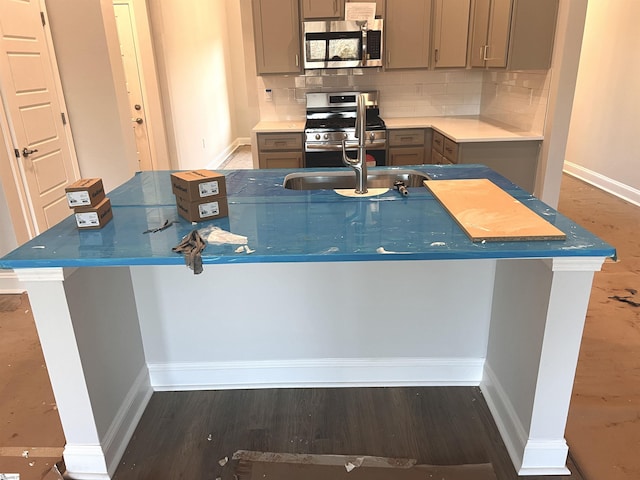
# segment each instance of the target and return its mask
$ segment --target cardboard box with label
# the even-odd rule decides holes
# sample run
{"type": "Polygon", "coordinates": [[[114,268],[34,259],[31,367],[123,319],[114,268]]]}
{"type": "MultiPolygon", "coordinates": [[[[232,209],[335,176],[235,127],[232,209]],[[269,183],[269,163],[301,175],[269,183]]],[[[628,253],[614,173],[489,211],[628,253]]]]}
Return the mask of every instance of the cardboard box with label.
{"type": "Polygon", "coordinates": [[[77,228],[82,229],[97,229],[101,228],[113,218],[113,214],[111,204],[109,198],[105,197],[98,205],[94,206],[77,207],[74,209],[77,228]]]}
{"type": "Polygon", "coordinates": [[[191,222],[207,221],[228,216],[228,204],[226,196],[211,197],[197,201],[191,202],[179,196],[176,196],[176,204],[178,212],[182,217],[191,222]]]}
{"type": "Polygon", "coordinates": [[[94,207],[101,203],[105,197],[105,193],[102,180],[99,178],[90,178],[86,179],[81,179],[65,188],[68,206],[71,208],[82,207],[94,207]]]}
{"type": "Polygon", "coordinates": [[[224,175],[210,170],[193,170],[173,173],[171,174],[172,190],[175,195],[189,202],[194,202],[203,200],[210,197],[222,196],[226,196],[226,184],[224,175]]]}

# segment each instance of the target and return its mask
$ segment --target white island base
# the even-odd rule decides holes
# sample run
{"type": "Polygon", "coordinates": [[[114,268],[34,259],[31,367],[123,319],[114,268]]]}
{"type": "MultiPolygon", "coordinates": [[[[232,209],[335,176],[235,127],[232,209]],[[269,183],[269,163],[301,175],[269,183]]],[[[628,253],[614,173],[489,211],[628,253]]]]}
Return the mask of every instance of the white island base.
{"type": "Polygon", "coordinates": [[[68,478],[86,480],[111,478],[153,391],[238,388],[480,385],[518,474],[523,475],[568,475],[566,465],[568,449],[564,434],[581,337],[594,271],[599,270],[604,258],[564,257],[545,259],[509,259],[299,263],[261,263],[205,265],[203,274],[196,276],[184,266],[149,266],[16,269],[20,279],[27,287],[67,443],[64,452],[68,478]]]}

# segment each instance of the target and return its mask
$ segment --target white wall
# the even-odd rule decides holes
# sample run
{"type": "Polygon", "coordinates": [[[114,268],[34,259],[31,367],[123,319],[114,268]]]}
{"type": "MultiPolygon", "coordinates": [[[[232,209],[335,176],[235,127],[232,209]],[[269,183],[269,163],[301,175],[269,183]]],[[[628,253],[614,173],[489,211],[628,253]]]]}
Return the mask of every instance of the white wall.
{"type": "Polygon", "coordinates": [[[127,100],[127,95],[111,0],[57,0],[47,2],[47,8],[58,65],[76,149],[80,171],[83,177],[101,177],[108,192],[132,176],[137,169],[137,155],[127,100]]]}
{"type": "Polygon", "coordinates": [[[638,87],[640,83],[640,35],[637,30],[640,17],[640,2],[636,0],[591,0],[588,5],[584,38],[567,147],[565,169],[570,172],[600,187],[640,204],[640,91],[638,87]]]}

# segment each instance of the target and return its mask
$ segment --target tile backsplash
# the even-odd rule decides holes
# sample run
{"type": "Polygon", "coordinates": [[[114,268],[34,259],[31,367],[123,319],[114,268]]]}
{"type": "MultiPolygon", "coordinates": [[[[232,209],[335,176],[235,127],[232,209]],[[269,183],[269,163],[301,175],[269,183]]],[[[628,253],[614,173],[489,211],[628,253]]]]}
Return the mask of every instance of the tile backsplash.
{"type": "Polygon", "coordinates": [[[259,92],[261,120],[268,121],[299,120],[305,117],[305,96],[307,92],[329,91],[380,90],[380,109],[382,118],[471,115],[480,116],[524,130],[542,131],[548,94],[548,72],[499,72],[475,70],[420,71],[389,72],[355,69],[314,71],[298,76],[267,76],[257,77],[257,87],[259,92]],[[271,90],[271,100],[267,100],[266,90],[271,90]]]}

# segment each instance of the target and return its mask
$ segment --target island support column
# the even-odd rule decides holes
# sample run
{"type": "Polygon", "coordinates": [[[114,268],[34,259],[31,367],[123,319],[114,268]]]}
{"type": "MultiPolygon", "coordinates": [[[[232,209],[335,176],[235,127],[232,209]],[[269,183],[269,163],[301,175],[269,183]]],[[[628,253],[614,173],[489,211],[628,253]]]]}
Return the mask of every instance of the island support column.
{"type": "Polygon", "coordinates": [[[603,258],[575,258],[500,260],[497,265],[492,316],[484,378],[481,386],[515,467],[519,475],[565,475],[570,473],[566,467],[568,449],[564,435],[586,313],[590,296],[594,272],[601,268],[603,258]]]}
{"type": "Polygon", "coordinates": [[[16,273],[27,290],[66,441],[63,454],[67,471],[64,478],[90,480],[110,480],[152,393],[143,351],[133,291],[128,267],[66,269],[59,268],[17,269],[16,273]]]}

